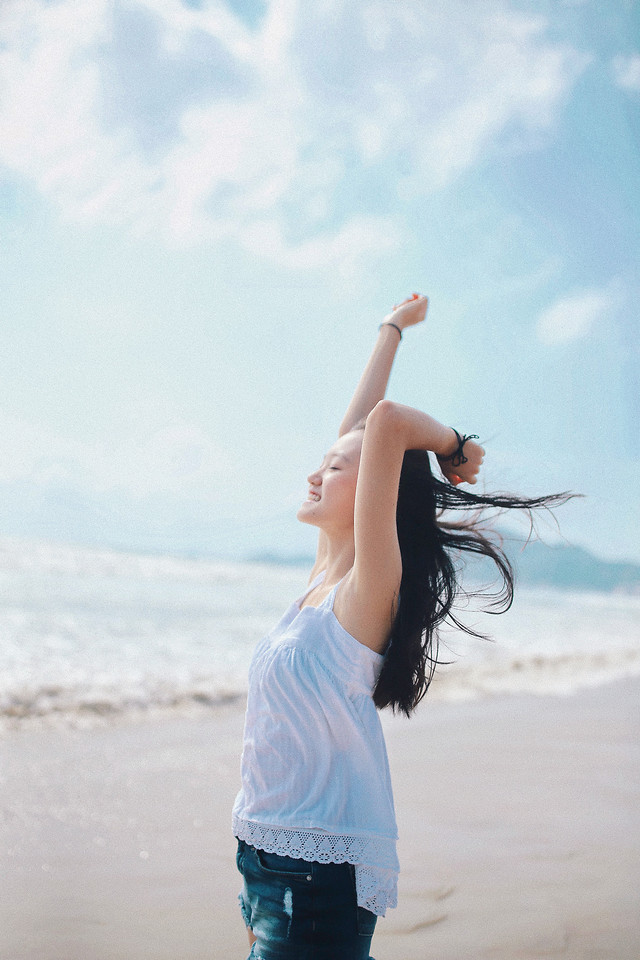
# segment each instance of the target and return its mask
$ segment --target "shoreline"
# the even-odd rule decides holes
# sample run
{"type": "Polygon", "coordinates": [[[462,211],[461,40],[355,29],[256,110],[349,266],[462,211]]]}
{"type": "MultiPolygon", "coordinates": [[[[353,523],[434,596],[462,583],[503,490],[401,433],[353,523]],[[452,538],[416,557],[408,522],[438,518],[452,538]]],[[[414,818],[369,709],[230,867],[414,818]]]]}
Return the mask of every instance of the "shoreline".
{"type": "MultiPolygon", "coordinates": [[[[398,909],[379,922],[371,951],[376,960],[405,960],[410,956],[451,960],[542,960],[636,960],[640,953],[640,680],[630,679],[563,695],[513,694],[460,702],[424,700],[411,721],[383,714],[397,809],[401,868],[398,909]]],[[[82,729],[48,728],[7,731],[0,743],[2,788],[0,842],[4,879],[0,910],[0,960],[243,960],[249,950],[235,901],[239,886],[229,814],[238,787],[243,703],[222,705],[206,717],[169,717],[82,729]]]]}

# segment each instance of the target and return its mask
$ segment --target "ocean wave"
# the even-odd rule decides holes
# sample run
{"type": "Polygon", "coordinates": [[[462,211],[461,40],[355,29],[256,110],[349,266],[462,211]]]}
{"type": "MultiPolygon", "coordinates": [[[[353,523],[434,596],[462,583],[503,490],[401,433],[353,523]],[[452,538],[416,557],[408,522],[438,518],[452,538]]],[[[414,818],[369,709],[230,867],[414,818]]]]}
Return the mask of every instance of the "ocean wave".
{"type": "MultiPolygon", "coordinates": [[[[245,697],[248,667],[256,643],[304,588],[305,570],[266,563],[223,562],[117,552],[83,547],[0,539],[0,726],[55,723],[85,726],[177,712],[198,715],[245,697]]],[[[471,608],[461,613],[473,627],[492,634],[496,643],[488,643],[451,629],[442,632],[441,659],[454,661],[438,669],[428,699],[462,700],[511,693],[566,693],[619,678],[640,676],[640,597],[595,593],[572,593],[545,588],[519,590],[513,608],[501,617],[486,617],[471,608]]]]}
{"type": "Polygon", "coordinates": [[[81,685],[46,684],[30,687],[25,685],[0,695],[0,728],[5,730],[23,726],[60,725],[85,728],[112,722],[118,719],[145,719],[159,714],[176,713],[201,716],[233,703],[244,703],[246,691],[229,685],[220,686],[207,680],[188,684],[160,682],[137,687],[115,686],[89,687],[81,685]]]}
{"type": "MultiPolygon", "coordinates": [[[[244,706],[246,686],[242,679],[227,678],[222,682],[211,677],[200,677],[186,680],[151,679],[145,682],[110,684],[23,684],[0,695],[0,728],[9,729],[17,726],[50,724],[77,727],[100,725],[120,719],[134,720],[172,713],[193,716],[215,713],[221,707],[234,703],[244,706]]],[[[622,649],[595,654],[574,653],[555,656],[504,657],[499,661],[467,663],[463,660],[439,668],[429,690],[428,701],[464,701],[509,694],[570,695],[582,689],[640,675],[640,649],[622,649]]]]}
{"type": "Polygon", "coordinates": [[[428,694],[435,699],[446,700],[476,699],[499,694],[570,695],[581,689],[600,685],[622,679],[640,677],[640,649],[630,647],[596,653],[576,652],[543,656],[539,654],[506,656],[468,665],[462,662],[442,667],[437,672],[428,694]]]}

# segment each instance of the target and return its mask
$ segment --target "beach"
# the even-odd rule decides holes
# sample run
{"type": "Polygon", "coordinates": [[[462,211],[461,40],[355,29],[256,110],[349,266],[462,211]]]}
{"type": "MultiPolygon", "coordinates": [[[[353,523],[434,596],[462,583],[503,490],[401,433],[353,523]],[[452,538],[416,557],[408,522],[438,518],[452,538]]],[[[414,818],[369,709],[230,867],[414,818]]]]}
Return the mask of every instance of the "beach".
{"type": "MultiPolygon", "coordinates": [[[[628,678],[563,695],[506,694],[461,701],[424,700],[411,721],[383,714],[396,800],[401,868],[398,907],[379,922],[371,951],[376,960],[463,960],[547,960],[639,960],[640,940],[640,681],[628,678]]],[[[0,899],[0,960],[243,960],[249,950],[235,901],[239,887],[229,815],[237,788],[244,704],[241,697],[196,716],[174,714],[136,721],[122,719],[84,729],[64,725],[7,729],[0,740],[2,895],[0,899]]]]}

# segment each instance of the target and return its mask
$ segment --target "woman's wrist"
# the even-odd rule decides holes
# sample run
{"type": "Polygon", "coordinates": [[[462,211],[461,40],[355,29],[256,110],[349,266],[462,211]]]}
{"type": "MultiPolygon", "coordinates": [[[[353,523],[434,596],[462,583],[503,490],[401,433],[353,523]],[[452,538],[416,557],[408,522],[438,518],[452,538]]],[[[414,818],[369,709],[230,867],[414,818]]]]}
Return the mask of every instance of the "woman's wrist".
{"type": "Polygon", "coordinates": [[[434,451],[437,457],[446,459],[452,457],[458,449],[459,443],[459,437],[454,428],[448,427],[443,427],[443,438],[438,450],[434,451]]]}
{"type": "Polygon", "coordinates": [[[382,332],[384,328],[391,328],[394,333],[398,335],[400,340],[402,339],[402,329],[400,325],[394,321],[390,320],[384,320],[379,326],[378,331],[382,332]]]}
{"type": "Polygon", "coordinates": [[[441,462],[450,462],[453,467],[458,467],[467,462],[467,458],[464,453],[464,447],[467,442],[479,439],[478,435],[462,435],[454,428],[447,429],[454,434],[455,440],[455,444],[454,448],[445,454],[441,453],[437,455],[441,462]]]}

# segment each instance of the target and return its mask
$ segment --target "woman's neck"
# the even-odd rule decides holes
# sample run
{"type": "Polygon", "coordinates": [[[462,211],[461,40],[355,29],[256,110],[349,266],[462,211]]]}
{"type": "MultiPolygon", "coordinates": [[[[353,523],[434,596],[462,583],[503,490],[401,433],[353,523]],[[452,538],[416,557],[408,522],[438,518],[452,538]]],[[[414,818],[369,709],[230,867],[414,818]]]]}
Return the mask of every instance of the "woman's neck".
{"type": "Polygon", "coordinates": [[[328,585],[332,585],[340,581],[349,571],[353,566],[355,558],[355,546],[353,536],[342,538],[330,538],[326,558],[324,583],[328,585]]]}

